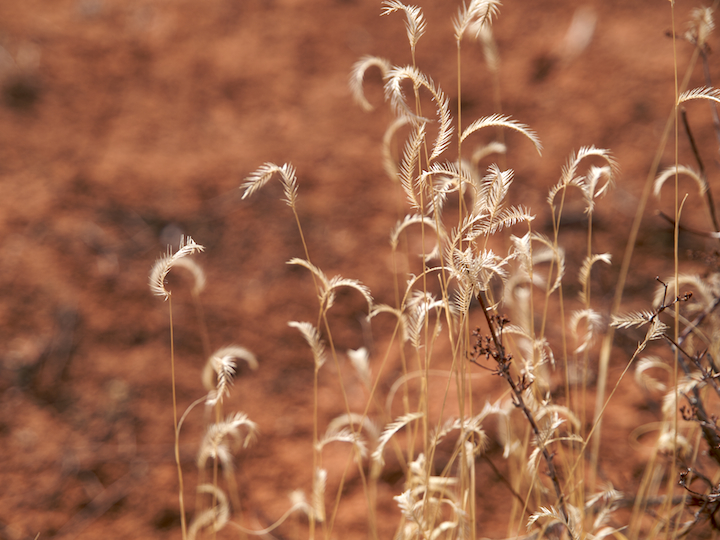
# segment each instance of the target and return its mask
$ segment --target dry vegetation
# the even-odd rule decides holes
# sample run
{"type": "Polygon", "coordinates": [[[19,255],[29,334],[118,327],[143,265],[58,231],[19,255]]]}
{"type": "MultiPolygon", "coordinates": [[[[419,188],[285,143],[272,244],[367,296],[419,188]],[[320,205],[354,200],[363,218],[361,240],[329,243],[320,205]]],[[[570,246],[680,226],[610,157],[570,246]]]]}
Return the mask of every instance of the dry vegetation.
{"type": "MultiPolygon", "coordinates": [[[[686,75],[708,63],[707,39],[714,26],[712,8],[697,8],[686,30],[674,30],[673,41],[692,44],[695,51],[689,66],[677,66],[676,104],[665,126],[623,254],[595,251],[593,215],[618,178],[619,166],[611,150],[589,146],[573,149],[547,196],[547,207],[537,211],[509,201],[514,184],[511,164],[529,152],[542,153],[541,137],[519,119],[500,114],[468,119],[462,111],[464,48],[481,43],[489,72],[497,75],[499,63],[491,26],[499,14],[499,1],[474,1],[460,7],[453,21],[457,74],[456,110],[437,83],[414,60],[428,23],[419,8],[393,0],[382,3],[382,15],[404,20],[413,64],[397,66],[390,57],[366,56],[356,62],[349,80],[354,100],[369,112],[376,106],[363,92],[366,79],[381,77],[386,102],[394,117],[383,140],[383,166],[393,188],[403,195],[407,208],[390,234],[394,271],[387,274],[396,298],[380,302],[358,279],[327,275],[314,264],[313,238],[305,234],[297,203],[302,194],[302,175],[291,165],[264,164],[244,180],[242,198],[251,198],[269,182],[279,181],[305,254],[287,262],[302,269],[316,294],[317,310],[307,306],[307,321],[287,321],[291,332],[300,332],[314,361],[313,406],[311,486],[297,486],[287,504],[287,512],[273,525],[258,531],[244,522],[240,491],[234,475],[233,451],[263,442],[257,426],[245,413],[224,411],[238,359],[257,369],[257,359],[244,347],[223,348],[209,356],[203,377],[207,392],[181,416],[175,403],[175,357],[171,346],[177,463],[183,539],[235,529],[242,535],[268,534],[292,516],[302,537],[343,537],[334,522],[344,503],[344,487],[349,478],[361,488],[368,538],[380,538],[388,527],[379,508],[388,505],[384,467],[390,458],[403,475],[393,499],[401,514],[393,535],[399,539],[482,538],[483,524],[477,513],[478,497],[494,497],[510,536],[593,538],[672,538],[717,534],[720,503],[720,429],[714,414],[720,394],[718,358],[720,291],[714,253],[705,253],[705,271],[680,267],[680,232],[720,238],[711,189],[702,156],[717,143],[694,141],[684,109],[693,101],[720,102],[720,93],[711,85],[688,90],[686,75]],[[610,474],[601,470],[602,421],[622,382],[631,376],[660,405],[655,424],[635,427],[653,435],[644,470],[632,493],[616,491],[610,474]],[[657,293],[634,312],[621,307],[641,218],[651,193],[673,201],[665,217],[674,229],[673,250],[661,255],[675,260],[673,273],[657,277],[657,293]],[[187,492],[177,442],[193,408],[203,406],[211,419],[198,451],[199,480],[193,518],[186,523],[187,492]],[[357,294],[367,313],[362,326],[375,337],[375,346],[345,352],[337,349],[335,307],[357,294]],[[585,246],[565,250],[561,238],[570,199],[582,205],[585,246]],[[337,378],[336,397],[345,412],[327,422],[319,412],[319,380],[329,368],[337,378]],[[619,266],[613,300],[608,305],[596,306],[593,273],[606,264],[619,266]],[[638,340],[635,350],[621,359],[619,377],[608,376],[615,335],[625,331],[638,340]],[[689,139],[696,163],[681,164],[677,150],[674,166],[659,172],[660,156],[681,137],[689,139]],[[476,468],[485,459],[504,481],[488,494],[476,468]],[[549,212],[552,228],[548,235],[534,228],[535,212],[549,212]],[[684,215],[707,212],[707,222],[689,232],[684,215]],[[679,177],[690,177],[698,194],[689,204],[679,177]],[[348,445],[338,466],[335,443],[348,445]],[[384,384],[392,370],[400,370],[391,387],[384,384]],[[487,457],[488,448],[502,449],[492,457],[500,466],[487,457]],[[506,142],[508,131],[522,135],[506,142]]],[[[172,296],[164,281],[177,266],[193,274],[198,310],[205,278],[196,258],[186,258],[204,249],[189,238],[155,264],[150,279],[151,290],[168,302],[172,343],[172,296]]],[[[715,111],[703,119],[720,133],[715,111]]],[[[199,310],[197,333],[208,336],[199,310]]],[[[582,48],[582,30],[573,47],[582,48]]],[[[668,4],[669,15],[675,26],[673,6],[668,4]]]]}
{"type": "Polygon", "coordinates": [[[203,3],[81,1],[39,9],[35,3],[0,3],[0,124],[0,174],[3,178],[0,337],[0,435],[4,446],[0,538],[348,538],[444,539],[459,538],[716,538],[720,529],[720,366],[720,227],[715,200],[720,135],[713,7],[607,2],[422,2],[422,9],[391,0],[366,8],[363,1],[209,0],[203,3]],[[650,78],[636,77],[642,63],[653,64],[650,78]]]}

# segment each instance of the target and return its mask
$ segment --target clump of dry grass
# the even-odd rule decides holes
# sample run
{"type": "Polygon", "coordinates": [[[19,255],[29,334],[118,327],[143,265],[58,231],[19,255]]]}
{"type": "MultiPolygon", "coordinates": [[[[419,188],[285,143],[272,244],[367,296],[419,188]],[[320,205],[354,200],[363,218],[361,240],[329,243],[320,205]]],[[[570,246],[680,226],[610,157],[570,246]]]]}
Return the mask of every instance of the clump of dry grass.
{"type": "MultiPolygon", "coordinates": [[[[398,293],[394,304],[379,303],[359,280],[337,276],[330,278],[312,262],[297,210],[298,182],[294,166],[266,163],[245,179],[243,199],[250,197],[274,178],[280,179],[306,255],[287,262],[307,269],[317,294],[316,322],[288,322],[307,341],[314,363],[313,458],[310,503],[300,489],[292,494],[289,510],[273,527],[253,532],[230,519],[240,509],[229,438],[241,440],[244,448],[257,437],[258,427],[244,413],[222,414],[223,399],[230,391],[237,358],[256,368],[257,360],[245,347],[224,347],[209,357],[202,378],[208,394],[195,402],[216,411],[198,453],[197,465],[202,472],[212,460],[214,478],[197,489],[213,499],[207,507],[199,503],[195,519],[186,531],[177,438],[187,413],[175,425],[183,537],[194,538],[205,529],[213,534],[232,524],[246,534],[267,534],[297,510],[308,515],[308,537],[341,535],[334,528],[348,469],[354,466],[365,497],[369,537],[378,538],[378,485],[390,451],[405,473],[403,490],[394,497],[400,516],[395,539],[476,538],[483,527],[477,516],[478,477],[476,463],[487,458],[488,445],[497,444],[505,460],[508,536],[524,532],[551,537],[594,538],[636,538],[642,535],[682,538],[706,518],[716,530],[720,487],[697,448],[703,437],[716,472],[720,462],[720,429],[706,407],[711,391],[720,397],[715,357],[720,346],[720,321],[714,312],[720,303],[720,272],[692,276],[678,272],[661,283],[652,309],[619,315],[620,302],[639,220],[632,229],[611,314],[594,306],[590,278],[598,263],[613,264],[612,254],[593,251],[593,216],[599,199],[613,188],[620,169],[610,150],[588,146],[572,152],[546,199],[553,226],[550,237],[533,229],[533,211],[508,202],[515,173],[495,163],[479,166],[491,156],[516,152],[501,139],[468,148],[477,135],[511,130],[524,136],[534,151],[541,153],[541,139],[529,127],[507,115],[493,114],[463,124],[461,101],[461,43],[470,37],[479,40],[492,73],[498,73],[499,61],[491,30],[500,3],[492,0],[464,2],[453,22],[457,49],[457,112],[440,86],[417,66],[415,53],[428,25],[420,8],[392,0],[383,2],[382,16],[403,13],[413,65],[397,66],[383,57],[362,57],[351,70],[350,89],[358,105],[370,112],[373,108],[363,93],[363,82],[369,69],[379,68],[389,106],[395,117],[383,141],[383,167],[411,209],[389,233],[393,254],[405,249],[408,231],[419,229],[422,240],[418,273],[388,276],[398,293]],[[635,379],[649,392],[664,393],[659,435],[638,492],[628,496],[597,480],[602,418],[626,374],[636,364],[635,379]],[[363,410],[352,410],[344,378],[338,377],[338,390],[345,412],[322,429],[319,413],[318,378],[329,361],[341,372],[329,315],[343,286],[365,299],[368,324],[383,325],[389,337],[379,363],[364,349],[347,353],[368,396],[363,410]],[[568,191],[579,189],[587,218],[586,248],[582,254],[566,254],[559,237],[568,191]],[[607,366],[615,328],[645,332],[609,393],[607,366]],[[331,443],[348,443],[353,451],[334,495],[328,493],[328,473],[322,455],[331,443]],[[475,380],[495,376],[504,389],[493,403],[476,394],[475,380]],[[566,256],[578,256],[578,298],[567,298],[566,256]],[[403,372],[383,401],[380,391],[389,364],[396,360],[403,372]],[[586,370],[598,358],[600,369],[594,411],[586,370]],[[683,521],[685,497],[678,496],[678,479],[698,511],[683,521]],[[664,351],[643,357],[644,351],[658,341],[666,342],[664,351]],[[393,159],[395,139],[406,134],[399,160],[393,159]],[[620,519],[617,511],[631,504],[633,509],[620,519]],[[441,462],[438,448],[453,447],[441,462]],[[223,467],[225,490],[220,485],[217,467],[223,467]],[[667,374],[664,382],[653,376],[660,369],[667,374]],[[431,250],[424,249],[428,237],[435,239],[431,250]],[[491,417],[498,422],[492,430],[486,424],[491,417]],[[674,354],[674,365],[667,360],[668,350],[674,354]]],[[[695,181],[715,226],[708,236],[720,236],[704,171],[677,164],[656,176],[652,170],[645,197],[675,178],[675,233],[679,232],[682,204],[677,195],[677,177],[685,174],[695,181]]],[[[203,249],[189,239],[155,264],[150,279],[151,291],[167,300],[172,298],[163,281],[172,267],[183,266],[194,274],[197,295],[205,278],[197,265],[184,258],[203,249]]],[[[706,59],[707,36],[713,27],[711,10],[699,10],[685,36],[706,59]]],[[[720,92],[709,86],[677,93],[674,115],[682,104],[697,100],[720,102],[720,92]]]]}

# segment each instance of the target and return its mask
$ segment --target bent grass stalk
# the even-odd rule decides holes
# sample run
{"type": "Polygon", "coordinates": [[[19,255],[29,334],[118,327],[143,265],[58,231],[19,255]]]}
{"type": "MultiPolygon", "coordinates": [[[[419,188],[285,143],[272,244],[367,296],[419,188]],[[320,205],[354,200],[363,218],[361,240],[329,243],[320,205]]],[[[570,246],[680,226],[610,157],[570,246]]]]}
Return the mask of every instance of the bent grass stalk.
{"type": "Polygon", "coordinates": [[[177,407],[175,375],[174,332],[171,291],[167,290],[165,286],[165,279],[172,268],[185,257],[194,253],[203,251],[204,247],[196,243],[189,237],[182,237],[176,254],[171,254],[169,249],[166,255],[157,260],[150,273],[149,282],[151,291],[157,296],[164,298],[168,303],[170,335],[171,377],[173,412],[173,423],[175,439],[174,450],[179,482],[179,499],[182,534],[183,539],[187,539],[187,530],[184,503],[184,490],[182,470],[179,451],[179,429],[177,407]]]}

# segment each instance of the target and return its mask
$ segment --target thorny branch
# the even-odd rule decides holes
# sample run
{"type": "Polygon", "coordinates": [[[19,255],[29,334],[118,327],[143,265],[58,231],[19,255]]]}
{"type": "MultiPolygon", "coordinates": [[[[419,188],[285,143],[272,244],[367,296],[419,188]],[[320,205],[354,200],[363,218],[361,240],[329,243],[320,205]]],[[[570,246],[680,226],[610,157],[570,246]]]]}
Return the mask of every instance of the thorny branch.
{"type": "Polygon", "coordinates": [[[473,333],[477,340],[469,356],[471,362],[481,367],[486,368],[477,361],[482,355],[487,359],[491,358],[496,362],[497,368],[493,371],[508,382],[512,392],[514,405],[522,411],[528,421],[541,449],[542,454],[548,468],[548,475],[552,481],[557,498],[558,507],[566,525],[570,522],[565,505],[565,498],[561,488],[557,472],[553,460],[553,455],[545,447],[540,430],[531,411],[526,404],[523,397],[523,393],[532,383],[523,373],[515,380],[510,371],[512,354],[507,353],[502,341],[502,327],[510,321],[503,317],[489,314],[481,291],[477,296],[485,316],[490,333],[490,337],[481,335],[479,327],[473,333]]]}
{"type": "MultiPolygon", "coordinates": [[[[715,530],[720,530],[720,526],[715,515],[720,508],[720,484],[716,484],[697,470],[688,468],[685,472],[681,473],[679,483],[691,496],[686,505],[700,507],[695,513],[693,522],[686,528],[686,533],[698,522],[702,516],[706,516],[715,530]],[[698,479],[703,481],[709,486],[709,492],[705,494],[697,492],[690,488],[692,481],[698,479]]],[[[699,385],[694,385],[690,391],[682,394],[689,401],[690,407],[682,406],[680,411],[684,420],[697,422],[709,447],[709,454],[716,463],[720,465],[720,429],[715,416],[710,417],[705,409],[701,394],[699,385]]],[[[661,336],[680,353],[678,357],[678,363],[687,377],[691,374],[690,367],[686,358],[695,365],[701,375],[701,380],[709,385],[720,395],[720,387],[716,379],[720,376],[717,372],[714,363],[706,351],[692,355],[681,346],[689,334],[704,318],[704,314],[690,324],[690,330],[686,329],[679,338],[677,342],[665,333],[661,336]],[[704,367],[702,360],[707,355],[710,368],[704,367]]],[[[656,317],[667,308],[679,302],[688,300],[693,294],[687,293],[682,296],[677,296],[671,303],[666,303],[668,285],[656,277],[664,288],[663,300],[652,317],[656,317]]],[[[710,311],[714,310],[718,304],[716,300],[710,311]]]]}
{"type": "MultiPolygon", "coordinates": [[[[698,386],[693,386],[692,390],[684,396],[690,404],[692,415],[701,428],[704,437],[709,446],[712,458],[720,465],[720,430],[714,421],[712,421],[706,412],[698,386]]],[[[707,352],[696,355],[689,354],[682,346],[682,338],[678,344],[668,334],[662,334],[664,339],[681,353],[678,357],[678,362],[686,376],[691,374],[690,368],[685,358],[689,359],[700,371],[705,382],[709,382],[720,396],[720,388],[712,371],[703,367],[701,361],[707,352]]],[[[662,303],[655,311],[655,317],[663,311],[681,301],[688,301],[693,293],[686,293],[682,296],[677,296],[671,303],[666,303],[668,285],[658,278],[655,279],[663,285],[665,290],[662,303]]],[[[689,411],[681,409],[684,418],[689,411]]]]}

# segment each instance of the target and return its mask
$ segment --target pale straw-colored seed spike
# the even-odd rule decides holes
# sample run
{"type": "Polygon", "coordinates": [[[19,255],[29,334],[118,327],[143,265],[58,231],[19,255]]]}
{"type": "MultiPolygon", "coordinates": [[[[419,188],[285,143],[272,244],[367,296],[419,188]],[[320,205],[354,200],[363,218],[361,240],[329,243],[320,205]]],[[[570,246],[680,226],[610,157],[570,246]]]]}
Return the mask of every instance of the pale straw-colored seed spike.
{"type": "Polygon", "coordinates": [[[223,397],[229,394],[229,387],[231,386],[235,373],[236,366],[235,361],[237,359],[244,360],[248,365],[250,369],[255,370],[258,368],[258,361],[254,354],[246,348],[236,345],[232,345],[219,349],[209,356],[204,367],[202,375],[202,381],[205,388],[209,393],[206,404],[213,405],[219,401],[222,402],[223,397]]]}
{"type": "Polygon", "coordinates": [[[368,307],[368,312],[372,312],[373,299],[369,288],[361,283],[360,281],[339,276],[335,276],[329,280],[327,291],[326,289],[323,294],[324,304],[327,308],[331,307],[335,290],[342,287],[346,287],[351,288],[359,292],[363,297],[367,303],[368,307]]]}
{"type": "Polygon", "coordinates": [[[386,445],[395,434],[410,423],[423,417],[425,415],[421,412],[417,412],[413,413],[409,413],[400,417],[394,422],[386,426],[378,440],[378,444],[375,450],[372,454],[371,459],[373,463],[381,468],[384,464],[383,452],[386,445]]]}
{"type": "Polygon", "coordinates": [[[649,391],[656,392],[667,392],[667,385],[648,373],[649,370],[660,370],[665,371],[669,381],[671,378],[671,369],[667,362],[656,356],[648,356],[640,359],[637,364],[634,376],[637,385],[649,391]]]}
{"type": "Polygon", "coordinates": [[[416,123],[427,122],[427,119],[419,117],[409,106],[402,90],[402,83],[407,80],[411,80],[415,88],[423,87],[430,92],[436,105],[436,113],[440,124],[437,136],[429,160],[432,161],[444,152],[453,137],[452,122],[449,107],[449,100],[440,89],[436,87],[432,80],[412,66],[393,67],[388,74],[385,86],[385,94],[397,115],[406,116],[416,123]]]}
{"type": "Polygon", "coordinates": [[[362,429],[368,436],[371,441],[376,442],[380,434],[378,426],[369,418],[365,415],[357,413],[345,413],[335,418],[328,424],[327,431],[332,432],[340,431],[344,426],[351,426],[354,431],[358,428],[362,429]]]}
{"type": "Polygon", "coordinates": [[[288,326],[295,328],[299,331],[310,347],[313,354],[316,372],[324,365],[326,360],[324,343],[320,338],[319,332],[315,326],[308,322],[289,321],[288,326]]]}
{"type": "Polygon", "coordinates": [[[177,263],[181,259],[195,253],[204,251],[204,247],[196,243],[190,236],[182,237],[178,249],[173,255],[168,248],[168,253],[157,260],[150,273],[149,280],[149,284],[151,291],[154,295],[162,297],[167,300],[172,293],[165,288],[165,280],[169,272],[177,263]]]}
{"type": "Polygon", "coordinates": [[[407,196],[408,201],[413,209],[422,210],[422,206],[420,202],[417,190],[422,188],[422,186],[417,186],[416,177],[416,170],[419,159],[421,149],[425,141],[425,131],[426,123],[422,122],[417,124],[405,145],[402,159],[400,163],[399,174],[400,183],[407,196]]]}
{"type": "Polygon", "coordinates": [[[325,521],[326,517],[325,510],[325,502],[324,498],[327,479],[327,470],[320,468],[316,468],[313,480],[312,503],[313,512],[315,520],[321,523],[325,521]]]}
{"type": "Polygon", "coordinates": [[[240,440],[240,428],[243,427],[248,431],[243,439],[243,447],[247,447],[256,439],[258,431],[257,424],[249,419],[246,413],[238,412],[228,416],[225,420],[210,425],[207,430],[199,451],[197,461],[198,468],[203,469],[208,459],[212,458],[221,460],[224,467],[228,468],[232,467],[232,462],[229,447],[226,441],[227,437],[231,436],[240,440]]]}
{"type": "Polygon", "coordinates": [[[363,89],[363,85],[366,72],[371,68],[375,67],[379,69],[384,80],[391,69],[392,65],[389,61],[383,58],[374,56],[364,56],[353,65],[349,81],[349,87],[354,101],[362,107],[366,111],[372,111],[375,107],[367,100],[363,89]]]}
{"type": "Polygon", "coordinates": [[[677,167],[673,166],[666,169],[655,179],[653,186],[653,194],[659,198],[664,183],[670,178],[674,178],[676,174],[686,176],[693,180],[697,185],[699,193],[701,197],[705,194],[708,188],[707,182],[701,173],[690,167],[679,165],[677,167]]]}
{"type": "Polygon", "coordinates": [[[351,349],[347,351],[347,355],[366,389],[371,390],[371,381],[372,377],[369,360],[369,353],[366,347],[362,347],[355,350],[351,349]]]}
{"type": "Polygon", "coordinates": [[[295,169],[291,164],[285,164],[281,166],[268,162],[263,165],[245,179],[244,183],[240,187],[244,192],[242,198],[244,199],[252,195],[260,189],[271,180],[276,173],[280,175],[281,182],[284,188],[285,202],[293,209],[297,198],[297,181],[295,169]]]}
{"type": "Polygon", "coordinates": [[[614,178],[612,170],[609,166],[598,167],[593,165],[587,175],[581,179],[581,188],[586,202],[585,213],[590,213],[594,211],[594,199],[604,196],[614,184],[614,178]],[[600,184],[603,178],[606,180],[604,184],[600,184]]]}
{"type": "Polygon", "coordinates": [[[689,41],[701,48],[705,47],[708,38],[714,29],[713,9],[709,7],[704,7],[700,8],[694,8],[691,13],[691,20],[688,24],[689,28],[684,37],[689,41]]]}
{"type": "Polygon", "coordinates": [[[692,455],[692,446],[684,435],[675,431],[671,428],[670,428],[662,432],[656,444],[659,453],[670,456],[676,456],[677,459],[684,460],[692,455]]]}
{"type": "Polygon", "coordinates": [[[472,26],[480,25],[480,26],[492,24],[492,18],[496,16],[499,12],[499,7],[501,4],[499,0],[471,0],[469,4],[463,3],[456,16],[453,20],[456,41],[460,42],[468,29],[472,26]]]}
{"type": "Polygon", "coordinates": [[[603,329],[603,319],[601,314],[591,309],[583,309],[572,312],[568,325],[571,333],[575,338],[578,345],[573,353],[579,354],[588,350],[594,344],[596,337],[603,329]]]}
{"type": "Polygon", "coordinates": [[[611,254],[607,253],[602,254],[594,254],[589,257],[585,257],[583,264],[579,273],[579,282],[581,285],[581,289],[579,293],[579,299],[582,304],[586,304],[587,300],[587,292],[590,282],[590,275],[592,267],[596,262],[603,262],[609,266],[611,263],[611,254]]]}
{"type": "Polygon", "coordinates": [[[292,258],[286,264],[297,265],[302,266],[310,271],[321,283],[323,290],[326,290],[330,285],[328,279],[322,270],[308,261],[304,259],[296,258],[292,258]]]}
{"type": "Polygon", "coordinates": [[[495,153],[503,155],[507,153],[507,149],[506,145],[497,141],[493,141],[485,145],[479,146],[473,152],[470,161],[473,168],[477,169],[480,161],[486,157],[495,153]]]}
{"type": "Polygon", "coordinates": [[[403,11],[406,15],[406,30],[410,46],[413,53],[420,38],[425,33],[426,23],[422,11],[419,7],[406,5],[396,0],[387,0],[382,3],[383,7],[381,14],[383,16],[398,11],[403,11]]]}
{"type": "Polygon", "coordinates": [[[470,124],[462,133],[460,140],[462,143],[469,136],[479,130],[489,127],[503,127],[517,131],[526,136],[534,145],[539,155],[542,155],[542,145],[536,133],[527,126],[517,121],[513,120],[508,116],[497,114],[481,118],[470,124]]]}
{"type": "Polygon", "coordinates": [[[363,458],[367,456],[367,446],[363,438],[358,433],[354,433],[350,428],[344,428],[339,430],[334,430],[328,429],[322,438],[317,443],[315,447],[318,452],[322,451],[326,445],[335,442],[342,442],[351,444],[357,451],[360,457],[363,458]]]}
{"type": "MultiPolygon", "coordinates": [[[[601,189],[591,195],[591,198],[598,196],[606,191],[613,183],[619,172],[619,166],[616,160],[614,159],[609,150],[597,148],[593,146],[585,146],[579,149],[577,153],[573,152],[564,166],[561,172],[561,176],[557,184],[551,189],[547,200],[550,205],[554,207],[554,198],[560,190],[569,186],[573,185],[581,189],[585,190],[588,182],[585,177],[578,177],[577,172],[582,161],[593,157],[603,160],[610,169],[610,172],[606,175],[607,181],[601,189]]],[[[596,186],[594,184],[593,191],[596,186]]]]}
{"type": "Polygon", "coordinates": [[[545,251],[536,249],[533,254],[533,265],[542,262],[548,262],[554,260],[556,268],[556,278],[549,292],[553,292],[560,287],[565,271],[565,255],[564,250],[554,245],[554,243],[544,235],[537,233],[532,233],[531,237],[533,241],[539,242],[545,249],[545,251]]]}
{"type": "Polygon", "coordinates": [[[622,329],[633,328],[638,328],[647,325],[655,318],[655,313],[648,311],[640,311],[638,312],[633,312],[612,316],[611,326],[622,329]]]}
{"type": "Polygon", "coordinates": [[[391,245],[394,251],[396,249],[399,242],[400,235],[410,226],[418,224],[423,224],[434,232],[436,236],[436,242],[431,252],[425,255],[426,260],[440,257],[440,251],[441,235],[438,233],[436,221],[429,217],[418,214],[406,215],[402,221],[398,222],[391,232],[391,245]]]}
{"type": "Polygon", "coordinates": [[[484,58],[489,70],[495,74],[499,71],[500,63],[500,58],[497,46],[493,36],[491,24],[481,23],[479,22],[471,23],[468,29],[470,33],[475,34],[476,37],[482,45],[484,58]]]}
{"type": "Polygon", "coordinates": [[[208,528],[211,532],[218,532],[226,526],[229,520],[230,514],[230,506],[227,497],[223,491],[211,484],[202,484],[197,487],[197,493],[211,494],[217,506],[205,510],[195,517],[188,529],[188,540],[194,540],[202,529],[208,528]]]}
{"type": "Polygon", "coordinates": [[[415,67],[409,66],[400,67],[394,66],[388,73],[384,87],[385,97],[390,103],[396,115],[410,118],[413,122],[418,123],[422,121],[429,121],[425,118],[419,117],[409,105],[402,88],[402,83],[407,80],[411,81],[415,87],[428,87],[428,82],[427,77],[415,67]]]}
{"type": "MultiPolygon", "coordinates": [[[[434,310],[440,310],[447,307],[443,301],[435,299],[432,294],[420,291],[415,291],[407,307],[408,313],[408,331],[410,342],[416,349],[421,347],[421,339],[424,333],[424,323],[429,314],[434,310]]],[[[436,327],[436,332],[440,332],[440,323],[436,327]]]]}
{"type": "Polygon", "coordinates": [[[173,264],[174,267],[187,269],[192,274],[194,281],[194,285],[191,293],[195,296],[199,295],[204,290],[206,283],[206,277],[203,269],[194,259],[186,258],[181,258],[176,260],[173,264]]]}

